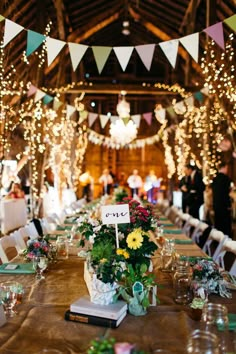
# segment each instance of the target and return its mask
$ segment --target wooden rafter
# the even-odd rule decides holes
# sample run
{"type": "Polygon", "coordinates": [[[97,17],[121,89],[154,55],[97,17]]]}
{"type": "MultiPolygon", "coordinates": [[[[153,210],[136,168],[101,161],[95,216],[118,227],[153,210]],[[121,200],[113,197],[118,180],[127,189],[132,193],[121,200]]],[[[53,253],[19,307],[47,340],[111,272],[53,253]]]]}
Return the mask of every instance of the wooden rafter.
{"type": "Polygon", "coordinates": [[[200,4],[201,0],[190,0],[187,8],[182,22],[179,29],[179,33],[183,33],[183,30],[186,25],[188,25],[189,17],[193,12],[193,11],[197,12],[196,11],[200,4]]]}

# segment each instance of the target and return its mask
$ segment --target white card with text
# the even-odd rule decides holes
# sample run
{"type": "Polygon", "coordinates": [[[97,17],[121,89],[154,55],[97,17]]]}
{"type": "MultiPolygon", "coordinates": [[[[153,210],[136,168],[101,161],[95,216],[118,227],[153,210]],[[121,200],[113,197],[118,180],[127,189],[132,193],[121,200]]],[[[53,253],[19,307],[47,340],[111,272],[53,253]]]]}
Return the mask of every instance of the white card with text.
{"type": "Polygon", "coordinates": [[[130,223],[130,219],[129,206],[128,204],[119,204],[117,205],[106,205],[101,207],[102,215],[102,223],[105,224],[115,224],[130,223]]]}

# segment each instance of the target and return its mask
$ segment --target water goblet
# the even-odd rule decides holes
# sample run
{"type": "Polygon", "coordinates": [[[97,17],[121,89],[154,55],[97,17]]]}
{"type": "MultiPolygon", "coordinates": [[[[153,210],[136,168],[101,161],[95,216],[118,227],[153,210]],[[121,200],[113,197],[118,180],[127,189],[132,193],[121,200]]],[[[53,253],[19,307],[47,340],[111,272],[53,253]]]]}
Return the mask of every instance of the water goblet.
{"type": "Polygon", "coordinates": [[[35,256],[33,259],[33,268],[35,269],[36,273],[36,279],[39,280],[45,279],[44,275],[43,277],[43,271],[47,268],[48,262],[48,258],[46,256],[40,255],[42,256],[35,256]]]}
{"type": "Polygon", "coordinates": [[[14,309],[15,306],[17,301],[17,295],[15,286],[15,282],[7,281],[5,282],[0,284],[0,298],[4,308],[5,314],[10,317],[14,316],[16,313],[16,311],[14,309]]]}

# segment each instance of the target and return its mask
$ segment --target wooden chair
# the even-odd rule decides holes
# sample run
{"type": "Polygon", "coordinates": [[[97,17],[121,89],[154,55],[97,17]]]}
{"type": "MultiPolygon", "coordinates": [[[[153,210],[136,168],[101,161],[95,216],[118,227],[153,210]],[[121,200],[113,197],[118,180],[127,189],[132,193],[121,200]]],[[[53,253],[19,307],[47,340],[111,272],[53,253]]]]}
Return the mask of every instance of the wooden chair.
{"type": "Polygon", "coordinates": [[[7,263],[18,255],[18,251],[15,239],[12,235],[7,235],[0,238],[0,258],[2,262],[3,263],[7,263]]]}

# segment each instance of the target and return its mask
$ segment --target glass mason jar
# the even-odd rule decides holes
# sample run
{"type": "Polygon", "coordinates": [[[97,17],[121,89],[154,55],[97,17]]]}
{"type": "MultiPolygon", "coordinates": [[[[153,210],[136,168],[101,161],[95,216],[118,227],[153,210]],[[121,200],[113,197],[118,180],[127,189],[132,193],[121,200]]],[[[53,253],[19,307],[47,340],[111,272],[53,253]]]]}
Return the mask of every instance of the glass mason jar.
{"type": "Polygon", "coordinates": [[[164,272],[171,272],[173,271],[174,255],[174,248],[172,243],[167,240],[166,240],[161,251],[161,270],[164,272]]]}
{"type": "Polygon", "coordinates": [[[187,304],[191,302],[191,279],[190,264],[188,261],[182,260],[178,260],[176,263],[176,269],[173,277],[174,297],[175,302],[179,304],[187,304]]]}
{"type": "Polygon", "coordinates": [[[197,329],[197,330],[193,331],[189,337],[188,339],[187,346],[187,353],[195,354],[199,353],[200,354],[220,354],[219,347],[219,343],[218,339],[216,335],[210,332],[197,329]]]}
{"type": "Polygon", "coordinates": [[[68,257],[68,244],[67,237],[63,236],[59,236],[57,239],[56,243],[57,247],[57,259],[67,259],[68,257]]]}

